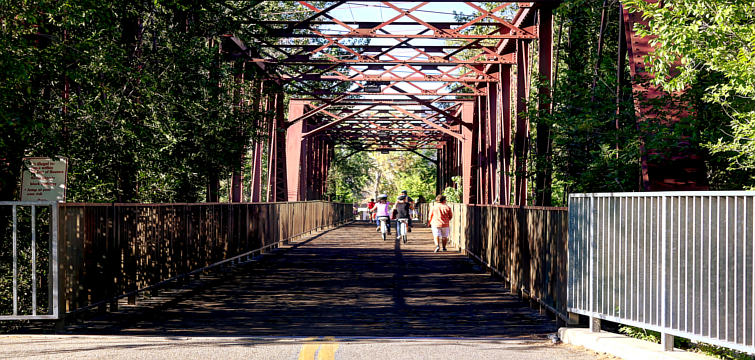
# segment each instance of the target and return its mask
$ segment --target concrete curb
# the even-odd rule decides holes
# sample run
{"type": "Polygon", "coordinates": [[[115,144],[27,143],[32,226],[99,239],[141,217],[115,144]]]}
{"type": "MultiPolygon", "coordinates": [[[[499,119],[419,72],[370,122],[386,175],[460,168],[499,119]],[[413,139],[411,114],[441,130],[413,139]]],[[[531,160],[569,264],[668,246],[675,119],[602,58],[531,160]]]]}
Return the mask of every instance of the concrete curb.
{"type": "Polygon", "coordinates": [[[623,335],[607,332],[592,333],[589,329],[577,328],[559,328],[559,336],[562,342],[572,345],[581,346],[593,351],[607,353],[628,360],[714,360],[715,358],[700,354],[676,349],[672,352],[662,351],[661,345],[638,339],[628,337],[623,335]]]}

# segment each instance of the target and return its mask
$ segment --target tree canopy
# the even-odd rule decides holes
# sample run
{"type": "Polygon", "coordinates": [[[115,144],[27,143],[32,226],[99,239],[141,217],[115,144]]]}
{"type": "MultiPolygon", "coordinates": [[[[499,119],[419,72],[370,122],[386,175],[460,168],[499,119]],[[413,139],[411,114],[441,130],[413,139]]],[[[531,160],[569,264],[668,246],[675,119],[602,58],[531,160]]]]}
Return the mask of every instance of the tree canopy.
{"type": "Polygon", "coordinates": [[[329,183],[328,192],[332,200],[348,202],[363,202],[380,194],[387,194],[391,202],[400,195],[401,190],[406,190],[415,201],[421,196],[427,199],[433,199],[435,194],[436,170],[435,164],[429,159],[434,159],[435,155],[433,150],[420,150],[416,153],[410,152],[391,152],[387,154],[381,154],[377,152],[356,152],[348,149],[338,148],[336,160],[329,174],[329,183]]]}
{"type": "Polygon", "coordinates": [[[720,105],[731,119],[731,131],[711,140],[706,146],[716,153],[731,153],[730,168],[755,169],[755,10],[755,1],[739,0],[689,0],[677,1],[664,6],[662,2],[653,4],[640,0],[628,0],[623,3],[632,11],[641,12],[649,21],[649,26],[637,29],[640,35],[656,37],[651,41],[656,47],[646,60],[650,70],[655,76],[652,82],[670,90],[680,90],[701,86],[705,86],[704,101],[720,105]],[[710,73],[721,75],[719,81],[706,83],[705,78],[710,73]]]}

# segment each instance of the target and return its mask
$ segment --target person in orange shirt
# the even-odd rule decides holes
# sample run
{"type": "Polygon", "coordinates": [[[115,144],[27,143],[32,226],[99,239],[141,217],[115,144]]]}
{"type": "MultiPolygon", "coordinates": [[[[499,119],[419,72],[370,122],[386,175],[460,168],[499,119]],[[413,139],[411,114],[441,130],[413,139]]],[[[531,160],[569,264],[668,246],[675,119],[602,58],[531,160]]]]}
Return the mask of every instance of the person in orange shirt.
{"type": "Polygon", "coordinates": [[[442,244],[442,250],[447,251],[446,247],[450,232],[450,221],[453,217],[452,210],[446,203],[446,197],[442,195],[438,195],[436,198],[436,204],[432,209],[429,216],[429,220],[432,230],[436,247],[435,252],[440,251],[442,244]]]}

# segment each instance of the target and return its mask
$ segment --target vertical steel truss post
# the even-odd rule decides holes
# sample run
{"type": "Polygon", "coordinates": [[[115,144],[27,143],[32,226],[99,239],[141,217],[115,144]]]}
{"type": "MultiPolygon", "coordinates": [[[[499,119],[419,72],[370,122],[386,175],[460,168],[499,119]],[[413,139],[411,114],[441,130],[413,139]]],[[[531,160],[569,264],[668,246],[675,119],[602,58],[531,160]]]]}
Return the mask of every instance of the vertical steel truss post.
{"type": "MultiPolygon", "coordinates": [[[[306,164],[306,166],[302,172],[302,176],[300,185],[303,190],[303,192],[299,199],[300,201],[309,200],[313,200],[313,185],[314,173],[316,170],[316,159],[318,155],[317,148],[315,145],[318,140],[318,137],[303,138],[302,148],[307,149],[302,155],[302,165],[306,164]]],[[[305,129],[307,126],[305,123],[305,129]]],[[[307,121],[305,120],[301,122],[307,121]]]]}
{"type": "MultiPolygon", "coordinates": [[[[553,61],[552,57],[553,51],[553,33],[552,29],[553,17],[553,5],[543,5],[537,10],[539,15],[538,32],[539,38],[538,71],[544,83],[538,90],[541,100],[538,104],[539,112],[548,114],[552,111],[550,101],[551,98],[550,89],[553,83],[552,74],[553,61]]],[[[550,127],[542,121],[537,124],[537,143],[538,161],[544,161],[539,166],[536,182],[536,192],[535,205],[544,206],[551,206],[551,198],[552,172],[550,166],[550,150],[551,146],[550,127]]]]}
{"type": "Polygon", "coordinates": [[[516,115],[517,113],[516,133],[514,145],[515,166],[516,176],[516,195],[515,205],[523,206],[527,204],[527,156],[529,137],[529,123],[527,114],[528,74],[529,74],[528,51],[529,41],[523,40],[517,40],[517,49],[516,53],[517,65],[516,115]]]}
{"type": "Polygon", "coordinates": [[[477,97],[475,103],[475,119],[477,123],[477,161],[478,167],[477,172],[477,203],[482,204],[487,204],[491,201],[487,200],[491,189],[487,186],[489,179],[488,174],[489,166],[489,162],[487,150],[487,146],[489,139],[487,132],[488,127],[486,106],[487,102],[487,96],[482,97],[477,97]]]}
{"type": "MultiPolygon", "coordinates": [[[[498,169],[498,139],[500,139],[499,133],[498,120],[499,114],[498,109],[498,105],[500,101],[498,90],[499,83],[487,83],[487,100],[486,104],[487,108],[486,115],[487,139],[486,143],[487,151],[487,176],[488,180],[487,185],[489,192],[486,201],[487,204],[492,204],[496,199],[500,199],[500,175],[498,169]]],[[[495,74],[497,78],[501,74],[495,74]]]]}
{"type": "Polygon", "coordinates": [[[269,128],[267,133],[268,137],[266,146],[268,150],[267,165],[267,177],[265,201],[270,202],[278,201],[276,197],[277,183],[276,185],[277,175],[277,153],[276,149],[278,130],[279,129],[277,109],[277,94],[268,94],[268,102],[270,105],[273,112],[269,128]]]}
{"type": "MultiPolygon", "coordinates": [[[[233,170],[231,182],[230,197],[230,202],[241,202],[243,197],[243,171],[244,163],[246,160],[246,153],[247,146],[243,146],[241,151],[237,159],[236,168],[233,170]]],[[[236,73],[236,82],[243,82],[243,73],[236,73]]],[[[243,111],[240,107],[235,111],[243,111]]],[[[236,96],[240,96],[237,93],[236,96]]]]}
{"type": "MultiPolygon", "coordinates": [[[[253,145],[254,153],[253,152],[252,164],[250,200],[252,202],[259,202],[261,199],[262,186],[261,188],[262,174],[262,155],[264,148],[263,143],[259,141],[255,141],[253,145]]],[[[262,84],[260,94],[261,102],[259,105],[259,111],[264,114],[262,128],[268,131],[275,127],[275,117],[270,115],[274,107],[273,98],[269,95],[265,95],[273,85],[269,82],[262,84]]]]}
{"type": "MultiPolygon", "coordinates": [[[[306,188],[301,187],[307,172],[306,159],[307,140],[302,135],[306,129],[306,120],[301,120],[288,125],[286,136],[287,181],[288,189],[288,201],[299,201],[304,199],[305,192],[306,188]]],[[[296,119],[304,114],[304,102],[299,100],[291,100],[289,104],[289,120],[296,119]]]]}
{"type": "Polygon", "coordinates": [[[268,166],[267,201],[273,202],[288,201],[287,181],[286,149],[286,136],[284,136],[285,127],[283,93],[276,92],[270,95],[271,102],[274,109],[274,113],[271,126],[268,133],[268,166]]]}
{"type": "Polygon", "coordinates": [[[310,155],[308,158],[310,167],[309,168],[309,177],[307,181],[308,189],[308,193],[307,200],[318,200],[317,191],[319,186],[320,174],[320,166],[322,159],[321,145],[322,141],[321,136],[315,136],[310,143],[310,155]]]}
{"type": "Polygon", "coordinates": [[[477,147],[478,124],[476,123],[475,102],[465,101],[462,105],[461,115],[462,119],[461,131],[463,139],[459,141],[462,148],[462,154],[460,163],[462,170],[463,186],[462,195],[464,204],[473,204],[477,203],[476,155],[475,150],[477,147]]]}
{"type": "Polygon", "coordinates": [[[502,90],[501,97],[501,110],[502,114],[501,119],[501,127],[502,131],[501,140],[502,161],[500,193],[501,199],[500,204],[507,205],[511,204],[512,191],[511,166],[512,155],[511,146],[511,132],[512,128],[511,109],[511,65],[501,65],[502,70],[499,75],[501,80],[500,85],[502,90]]]}

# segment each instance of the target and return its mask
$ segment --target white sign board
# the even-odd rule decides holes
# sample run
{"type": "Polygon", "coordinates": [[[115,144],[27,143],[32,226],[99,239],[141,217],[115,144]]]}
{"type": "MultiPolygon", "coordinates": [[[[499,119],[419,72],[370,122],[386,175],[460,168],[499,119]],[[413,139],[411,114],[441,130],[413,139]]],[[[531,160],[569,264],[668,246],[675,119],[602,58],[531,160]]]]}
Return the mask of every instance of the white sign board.
{"type": "Polygon", "coordinates": [[[50,158],[29,157],[23,159],[25,169],[23,173],[21,193],[21,201],[50,201],[65,202],[66,197],[67,175],[68,162],[66,158],[61,158],[54,160],[50,158]]]}

